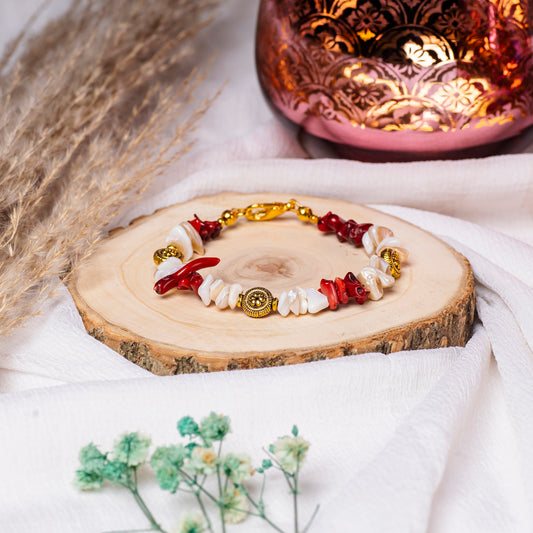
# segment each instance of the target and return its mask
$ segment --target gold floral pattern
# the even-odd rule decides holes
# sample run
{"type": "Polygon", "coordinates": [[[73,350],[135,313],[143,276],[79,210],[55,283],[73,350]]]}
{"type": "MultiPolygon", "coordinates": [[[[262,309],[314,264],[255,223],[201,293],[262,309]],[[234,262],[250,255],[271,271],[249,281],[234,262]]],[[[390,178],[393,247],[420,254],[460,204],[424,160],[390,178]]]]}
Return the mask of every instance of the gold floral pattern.
{"type": "Polygon", "coordinates": [[[451,131],[486,127],[510,122],[533,114],[533,68],[530,19],[533,11],[525,0],[262,0],[258,25],[257,56],[260,81],[271,102],[294,121],[305,122],[305,117],[319,117],[323,120],[386,131],[451,131]]]}

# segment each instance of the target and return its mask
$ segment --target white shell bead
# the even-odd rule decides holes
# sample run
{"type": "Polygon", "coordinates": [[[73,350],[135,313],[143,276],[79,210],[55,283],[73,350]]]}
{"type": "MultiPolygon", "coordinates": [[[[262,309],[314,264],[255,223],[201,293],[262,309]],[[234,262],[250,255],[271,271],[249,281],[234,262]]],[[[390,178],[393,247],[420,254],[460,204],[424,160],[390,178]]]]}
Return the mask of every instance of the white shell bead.
{"type": "Polygon", "coordinates": [[[379,278],[378,271],[372,267],[366,266],[368,267],[363,267],[359,273],[356,277],[361,283],[369,292],[368,298],[372,300],[378,300],[382,298],[383,294],[383,289],[379,278]]]}
{"type": "Polygon", "coordinates": [[[217,279],[211,284],[210,289],[210,297],[212,301],[215,301],[217,297],[225,285],[222,279],[217,279]]]}
{"type": "Polygon", "coordinates": [[[382,258],[374,254],[370,258],[370,266],[387,274],[390,274],[390,265],[382,258]]]}
{"type": "Polygon", "coordinates": [[[299,304],[299,313],[302,314],[306,314],[308,310],[307,297],[306,292],[303,288],[299,287],[296,287],[296,291],[298,292],[299,304]]]}
{"type": "Polygon", "coordinates": [[[180,250],[183,255],[184,260],[187,261],[192,257],[193,253],[193,248],[191,240],[185,229],[184,229],[182,225],[177,225],[170,231],[167,237],[166,241],[166,245],[173,244],[180,250]]]}
{"type": "Polygon", "coordinates": [[[327,297],[323,294],[312,288],[307,288],[306,291],[308,310],[309,313],[316,313],[330,306],[327,297]]]}
{"type": "Polygon", "coordinates": [[[290,303],[288,294],[285,290],[284,292],[282,292],[278,299],[278,303],[277,308],[278,312],[284,317],[288,315],[290,311],[290,303]]]}
{"type": "Polygon", "coordinates": [[[299,298],[298,293],[296,290],[292,289],[288,291],[289,306],[290,310],[293,314],[298,315],[300,314],[299,307],[299,298]]]}
{"type": "MultiPolygon", "coordinates": [[[[388,288],[394,285],[395,281],[395,279],[392,275],[388,274],[385,273],[378,269],[376,269],[376,271],[382,287],[384,288],[388,288]]],[[[373,267],[368,267],[371,268],[373,267]]]]}
{"type": "Polygon", "coordinates": [[[393,237],[384,240],[379,244],[377,249],[376,254],[380,255],[383,250],[389,248],[394,249],[398,253],[400,262],[406,261],[408,257],[408,251],[405,249],[400,247],[400,242],[398,238],[393,237]]]}
{"type": "Polygon", "coordinates": [[[243,288],[240,284],[236,283],[235,283],[230,286],[229,290],[228,303],[230,308],[234,310],[238,302],[240,293],[242,292],[243,288]]]}
{"type": "Polygon", "coordinates": [[[164,277],[165,277],[178,271],[183,265],[182,261],[176,257],[170,257],[165,260],[159,265],[155,274],[155,283],[164,277]]]}
{"type": "Polygon", "coordinates": [[[230,287],[228,286],[224,286],[216,298],[215,301],[216,306],[220,309],[224,309],[228,307],[229,295],[230,287]]]}
{"type": "Polygon", "coordinates": [[[211,301],[210,294],[210,287],[214,280],[213,274],[208,274],[204,279],[203,283],[200,286],[198,290],[198,295],[206,306],[209,306],[211,301]]]}
{"type": "Polygon", "coordinates": [[[369,233],[370,229],[368,231],[364,233],[362,240],[363,245],[366,253],[369,256],[373,255],[375,251],[376,246],[374,244],[369,233]]]}
{"type": "Polygon", "coordinates": [[[191,241],[192,246],[194,251],[201,255],[205,253],[203,242],[200,235],[196,229],[187,221],[181,223],[181,225],[185,230],[191,241]]]}

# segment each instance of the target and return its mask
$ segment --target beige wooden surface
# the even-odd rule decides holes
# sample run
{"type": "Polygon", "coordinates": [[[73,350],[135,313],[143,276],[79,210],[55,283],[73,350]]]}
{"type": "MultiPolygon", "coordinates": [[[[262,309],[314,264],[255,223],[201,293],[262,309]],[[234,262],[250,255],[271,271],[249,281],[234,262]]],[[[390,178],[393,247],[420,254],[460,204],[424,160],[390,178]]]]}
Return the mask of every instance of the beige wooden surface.
{"type": "MultiPolygon", "coordinates": [[[[297,363],[373,351],[388,353],[404,349],[415,349],[464,344],[469,337],[473,320],[475,299],[473,277],[466,259],[429,233],[398,219],[366,207],[332,199],[265,193],[249,195],[224,193],[169,207],[135,221],[129,227],[114,231],[72,278],[69,286],[88,331],[127,358],[157,374],[168,374],[270,366],[297,363]],[[207,307],[191,292],[173,290],[161,297],[153,291],[155,265],[152,260],[154,249],[164,246],[165,236],[176,223],[192,219],[195,212],[203,220],[216,220],[224,209],[264,201],[287,201],[293,196],[320,216],[331,210],[345,219],[352,218],[360,223],[369,222],[390,227],[411,255],[403,267],[402,276],[379,302],[368,301],[362,306],[352,303],[336,310],[285,318],[276,313],[261,319],[250,318],[239,310],[218,310],[213,303],[207,307]]],[[[209,272],[229,283],[238,282],[245,288],[264,285],[276,296],[282,291],[296,286],[318,288],[321,278],[343,277],[349,271],[356,273],[369,261],[363,249],[339,242],[335,236],[317,231],[315,226],[301,222],[292,212],[270,221],[254,222],[241,219],[233,226],[225,228],[219,238],[206,244],[206,256],[221,257],[218,267],[200,272],[205,276],[209,272]]]]}

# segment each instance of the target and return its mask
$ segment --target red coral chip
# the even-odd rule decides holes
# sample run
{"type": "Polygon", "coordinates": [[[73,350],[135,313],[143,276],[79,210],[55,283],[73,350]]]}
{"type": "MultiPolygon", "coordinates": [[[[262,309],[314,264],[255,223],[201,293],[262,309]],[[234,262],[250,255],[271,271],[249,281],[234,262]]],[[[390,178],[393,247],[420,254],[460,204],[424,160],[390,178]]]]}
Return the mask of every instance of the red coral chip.
{"type": "Polygon", "coordinates": [[[337,308],[339,303],[339,299],[337,293],[335,283],[331,280],[322,279],[320,283],[320,291],[328,298],[329,308],[333,310],[337,308]]]}
{"type": "Polygon", "coordinates": [[[346,285],[343,279],[337,277],[335,278],[335,282],[337,293],[338,298],[340,302],[340,303],[345,304],[349,302],[349,298],[350,298],[346,288],[346,285]]]}

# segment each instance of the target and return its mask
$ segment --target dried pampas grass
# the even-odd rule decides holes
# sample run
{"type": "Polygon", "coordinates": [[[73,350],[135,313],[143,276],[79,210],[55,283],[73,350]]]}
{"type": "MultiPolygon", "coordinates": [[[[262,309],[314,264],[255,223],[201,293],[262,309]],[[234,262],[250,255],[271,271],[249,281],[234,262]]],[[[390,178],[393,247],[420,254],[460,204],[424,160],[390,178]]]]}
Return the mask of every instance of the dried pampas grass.
{"type": "Polygon", "coordinates": [[[217,0],[89,0],[75,2],[69,10],[34,37],[16,39],[0,61],[0,334],[8,333],[37,311],[40,303],[81,259],[88,255],[108,224],[121,208],[137,200],[155,176],[187,149],[187,137],[206,108],[208,101],[176,124],[185,104],[189,103],[200,79],[194,71],[185,72],[191,38],[207,21],[217,0]],[[20,41],[25,43],[23,51],[15,58],[20,41]]]}

